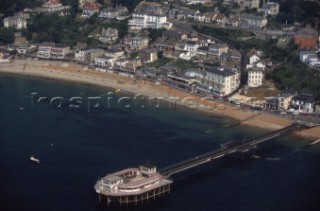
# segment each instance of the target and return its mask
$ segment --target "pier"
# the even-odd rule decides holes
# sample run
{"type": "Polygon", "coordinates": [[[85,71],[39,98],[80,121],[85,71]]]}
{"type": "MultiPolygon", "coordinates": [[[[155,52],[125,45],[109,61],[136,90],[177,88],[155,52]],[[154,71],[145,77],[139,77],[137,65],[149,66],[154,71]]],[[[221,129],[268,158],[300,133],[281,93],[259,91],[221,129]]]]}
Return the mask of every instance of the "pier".
{"type": "Polygon", "coordinates": [[[169,177],[174,174],[193,168],[206,163],[211,162],[215,160],[237,152],[243,153],[248,152],[257,147],[257,145],[263,143],[280,136],[294,131],[300,129],[307,127],[306,125],[300,124],[295,123],[291,125],[281,129],[274,132],[269,133],[262,137],[244,142],[232,142],[224,144],[218,149],[183,161],[169,166],[164,168],[160,170],[160,174],[165,175],[163,176],[169,177]]]}
{"type": "Polygon", "coordinates": [[[300,122],[296,122],[291,125],[267,134],[262,137],[247,141],[237,142],[230,142],[222,144],[220,148],[197,156],[174,164],[157,171],[155,166],[143,165],[138,168],[131,168],[123,170],[107,175],[99,180],[95,185],[95,189],[99,196],[99,202],[108,205],[112,204],[117,205],[128,205],[132,204],[136,205],[140,203],[161,197],[170,193],[170,187],[173,182],[170,178],[173,175],[199,166],[206,163],[213,162],[219,159],[234,153],[246,153],[256,148],[260,144],[264,143],[282,135],[284,135],[300,129],[316,126],[314,125],[308,125],[300,122]]]}

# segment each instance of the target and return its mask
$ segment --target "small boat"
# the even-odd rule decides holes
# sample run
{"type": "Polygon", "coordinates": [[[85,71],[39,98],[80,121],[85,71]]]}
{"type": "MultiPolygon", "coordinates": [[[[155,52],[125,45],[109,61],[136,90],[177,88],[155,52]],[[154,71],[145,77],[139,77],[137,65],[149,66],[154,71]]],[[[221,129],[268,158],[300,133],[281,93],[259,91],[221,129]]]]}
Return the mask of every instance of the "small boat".
{"type": "Polygon", "coordinates": [[[265,160],[272,161],[280,161],[282,159],[278,158],[270,158],[272,157],[268,158],[265,160]]]}
{"type": "Polygon", "coordinates": [[[252,155],[252,158],[256,159],[260,159],[261,157],[257,155],[252,155]]]}
{"type": "Polygon", "coordinates": [[[31,156],[30,159],[31,161],[39,164],[40,162],[41,161],[33,156],[31,156]]]}
{"type": "Polygon", "coordinates": [[[120,89],[116,89],[114,92],[116,93],[122,91],[120,89]]]}

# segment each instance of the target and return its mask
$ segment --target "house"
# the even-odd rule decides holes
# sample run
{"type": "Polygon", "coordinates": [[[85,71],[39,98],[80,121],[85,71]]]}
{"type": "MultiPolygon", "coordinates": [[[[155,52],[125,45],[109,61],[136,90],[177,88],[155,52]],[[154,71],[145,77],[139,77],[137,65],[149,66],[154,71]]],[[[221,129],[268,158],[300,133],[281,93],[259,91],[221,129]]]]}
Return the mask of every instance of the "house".
{"type": "Polygon", "coordinates": [[[75,54],[75,60],[78,62],[88,64],[93,63],[95,62],[95,58],[100,57],[102,57],[105,53],[103,49],[84,49],[82,50],[78,50],[75,54]]]}
{"type": "Polygon", "coordinates": [[[263,4],[263,6],[256,11],[264,13],[265,16],[272,15],[270,16],[275,16],[279,13],[280,7],[279,3],[272,2],[268,2],[268,3],[263,4]]]}
{"type": "Polygon", "coordinates": [[[233,27],[239,27],[240,23],[240,16],[233,16],[228,19],[228,24],[233,27]]]}
{"type": "Polygon", "coordinates": [[[135,72],[137,68],[142,66],[141,60],[139,59],[131,59],[133,60],[128,60],[128,62],[126,64],[125,68],[126,70],[135,72]]]}
{"type": "Polygon", "coordinates": [[[266,17],[260,16],[245,15],[247,14],[240,16],[240,27],[245,28],[257,29],[261,29],[267,25],[268,19],[266,17]]]}
{"type": "Polygon", "coordinates": [[[12,16],[14,17],[10,17],[4,18],[4,27],[7,28],[12,27],[18,29],[28,28],[27,27],[27,22],[26,18],[25,18],[21,16],[12,16]]]}
{"type": "Polygon", "coordinates": [[[314,112],[314,108],[315,100],[313,95],[307,94],[300,94],[302,95],[294,96],[292,99],[290,106],[290,111],[296,113],[312,113],[314,112]]]}
{"type": "Polygon", "coordinates": [[[251,9],[256,8],[257,10],[260,6],[260,0],[244,0],[243,2],[243,6],[248,8],[251,9]]]}
{"type": "Polygon", "coordinates": [[[146,63],[150,63],[155,61],[158,60],[158,50],[154,48],[152,49],[143,49],[138,52],[139,53],[139,57],[141,60],[141,62],[146,63]]]}
{"type": "Polygon", "coordinates": [[[278,97],[268,97],[266,98],[265,99],[265,103],[264,107],[267,109],[278,110],[279,108],[279,101],[278,97]]]}
{"type": "Polygon", "coordinates": [[[113,47],[114,48],[106,49],[105,52],[105,56],[114,58],[118,58],[124,56],[124,52],[121,48],[113,47]]]}
{"type": "Polygon", "coordinates": [[[211,23],[215,20],[215,16],[216,17],[218,13],[210,12],[209,12],[205,14],[205,20],[203,20],[207,23],[211,23]]]}
{"type": "Polygon", "coordinates": [[[146,28],[160,29],[161,28],[169,29],[172,27],[172,23],[167,22],[167,16],[164,14],[149,14],[137,13],[133,13],[132,18],[133,19],[129,20],[128,25],[131,30],[140,30],[146,28]]]}
{"type": "Polygon", "coordinates": [[[101,10],[98,16],[98,17],[103,18],[112,19],[116,18],[121,15],[124,15],[128,13],[128,9],[127,8],[123,6],[118,6],[117,4],[117,6],[113,8],[114,7],[109,7],[101,10]]]}
{"type": "Polygon", "coordinates": [[[318,32],[310,26],[309,25],[297,31],[294,36],[294,43],[298,45],[301,48],[306,49],[315,47],[319,38],[318,32]]]}
{"type": "Polygon", "coordinates": [[[198,85],[197,89],[201,92],[205,92],[213,94],[222,97],[230,94],[234,92],[240,85],[240,71],[234,68],[226,67],[214,67],[212,68],[206,68],[205,71],[204,70],[202,74],[197,73],[195,77],[198,84],[198,85]]]}
{"type": "Polygon", "coordinates": [[[189,41],[185,42],[184,50],[190,52],[192,54],[196,54],[196,52],[199,46],[198,42],[194,41],[189,41]]]}
{"type": "Polygon", "coordinates": [[[197,11],[194,16],[194,20],[200,22],[205,22],[205,19],[206,17],[204,13],[199,13],[201,12],[197,11]]]}
{"type": "Polygon", "coordinates": [[[214,44],[209,45],[209,54],[210,54],[214,55],[219,56],[223,53],[228,53],[228,49],[229,49],[227,44],[218,43],[214,43],[214,44]]]}
{"type": "Polygon", "coordinates": [[[136,51],[143,49],[148,47],[149,42],[149,38],[144,36],[138,35],[135,36],[127,39],[127,44],[128,44],[130,49],[136,51]]]}
{"type": "Polygon", "coordinates": [[[216,15],[214,19],[214,22],[218,24],[219,25],[225,25],[226,24],[228,20],[224,15],[219,13],[219,14],[216,15]]]}
{"type": "Polygon", "coordinates": [[[60,12],[69,8],[68,6],[65,6],[61,4],[59,0],[48,0],[47,2],[43,4],[41,8],[43,10],[41,11],[48,12],[60,12]]]}
{"type": "Polygon", "coordinates": [[[116,42],[116,41],[118,38],[118,30],[113,28],[108,27],[107,29],[103,28],[100,35],[99,40],[104,43],[112,43],[116,42]]]}
{"type": "Polygon", "coordinates": [[[100,13],[99,12],[100,5],[96,2],[85,2],[83,6],[82,15],[82,17],[89,17],[96,13],[100,13]]]}
{"type": "Polygon", "coordinates": [[[260,56],[258,55],[258,51],[257,51],[253,49],[253,50],[250,51],[248,55],[249,60],[249,64],[254,64],[260,60],[260,56]]]}
{"type": "Polygon", "coordinates": [[[300,51],[299,56],[300,61],[304,63],[307,63],[305,62],[309,59],[308,58],[312,57],[317,56],[317,53],[314,51],[300,51]]]}
{"type": "Polygon", "coordinates": [[[248,78],[247,83],[248,87],[258,87],[263,85],[263,81],[264,79],[265,73],[263,68],[255,67],[248,69],[248,78]]]}
{"type": "Polygon", "coordinates": [[[181,41],[179,40],[183,40],[187,39],[187,35],[178,31],[174,30],[165,30],[162,34],[162,39],[167,40],[171,39],[181,41]]]}
{"type": "Polygon", "coordinates": [[[94,63],[96,67],[108,69],[113,69],[114,67],[114,66],[116,59],[111,57],[105,56],[101,57],[99,57],[95,58],[95,62],[94,63]]]}
{"type": "Polygon", "coordinates": [[[7,63],[11,60],[9,58],[9,54],[5,53],[4,54],[1,50],[0,53],[0,63],[7,63]]]}
{"type": "Polygon", "coordinates": [[[279,104],[278,109],[281,110],[285,110],[289,109],[290,105],[291,102],[293,97],[294,97],[294,94],[289,92],[285,93],[282,93],[281,96],[278,97],[279,101],[279,104]]]}
{"type": "Polygon", "coordinates": [[[52,49],[54,44],[52,43],[44,42],[40,44],[39,44],[37,53],[37,57],[39,58],[43,58],[47,59],[51,58],[52,49]]]}
{"type": "Polygon", "coordinates": [[[209,51],[209,47],[207,46],[200,46],[202,47],[198,47],[197,52],[197,54],[205,56],[207,56],[207,55],[209,51]]]}
{"type": "Polygon", "coordinates": [[[65,57],[69,52],[70,54],[70,47],[68,46],[66,46],[62,44],[54,44],[52,47],[51,54],[51,58],[54,59],[61,59],[65,58],[65,57]]]}

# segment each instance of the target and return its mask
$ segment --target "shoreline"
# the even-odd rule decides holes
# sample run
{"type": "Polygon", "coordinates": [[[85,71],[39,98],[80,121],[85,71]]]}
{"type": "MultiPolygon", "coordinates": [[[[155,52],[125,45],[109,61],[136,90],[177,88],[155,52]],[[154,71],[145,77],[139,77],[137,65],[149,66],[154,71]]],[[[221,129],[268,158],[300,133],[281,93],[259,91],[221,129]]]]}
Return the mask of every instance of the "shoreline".
{"type": "MultiPolygon", "coordinates": [[[[160,100],[169,103],[175,103],[179,106],[186,107],[188,111],[195,112],[195,111],[204,112],[212,115],[234,119],[236,121],[241,121],[254,115],[256,117],[240,123],[243,125],[247,125],[262,128],[269,130],[276,130],[291,124],[291,120],[267,114],[262,114],[256,115],[260,112],[240,109],[229,105],[222,104],[216,101],[209,101],[201,97],[173,88],[163,85],[157,85],[149,81],[133,79],[115,74],[95,71],[84,66],[73,63],[68,63],[57,61],[47,61],[17,60],[13,63],[9,63],[0,66],[0,72],[34,76],[60,80],[77,82],[109,88],[116,90],[117,89],[134,95],[136,94],[152,98],[156,97],[160,100]],[[211,109],[207,109],[209,105],[211,109]]],[[[314,128],[301,130],[293,134],[307,138],[320,139],[320,126],[314,128]]]]}

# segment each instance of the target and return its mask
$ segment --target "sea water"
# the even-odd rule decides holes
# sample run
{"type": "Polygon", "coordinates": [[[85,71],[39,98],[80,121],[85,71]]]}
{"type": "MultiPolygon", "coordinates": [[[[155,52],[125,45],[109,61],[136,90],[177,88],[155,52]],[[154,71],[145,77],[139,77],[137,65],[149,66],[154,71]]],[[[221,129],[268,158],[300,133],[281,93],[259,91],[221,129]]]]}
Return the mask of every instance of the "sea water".
{"type": "MultiPolygon", "coordinates": [[[[100,210],[98,198],[93,187],[97,179],[115,171],[130,167],[135,167],[147,162],[154,164],[159,168],[181,161],[218,148],[220,144],[233,140],[243,140],[261,136],[269,131],[241,125],[223,130],[223,128],[234,123],[233,119],[228,119],[189,109],[169,106],[162,101],[163,109],[153,106],[131,106],[129,109],[125,102],[122,106],[108,107],[105,100],[103,108],[94,101],[95,97],[108,96],[114,90],[90,85],[26,76],[0,74],[0,210],[100,210]],[[40,159],[40,164],[31,163],[30,155],[40,159]]],[[[145,210],[303,210],[318,210],[320,203],[320,155],[318,146],[304,147],[309,140],[291,136],[276,139],[277,145],[259,154],[261,158],[220,167],[204,174],[200,172],[182,181],[174,181],[170,195],[159,203],[145,210]],[[274,160],[268,158],[280,158],[274,160]]],[[[115,98],[134,96],[127,93],[119,92],[115,98]]]]}

